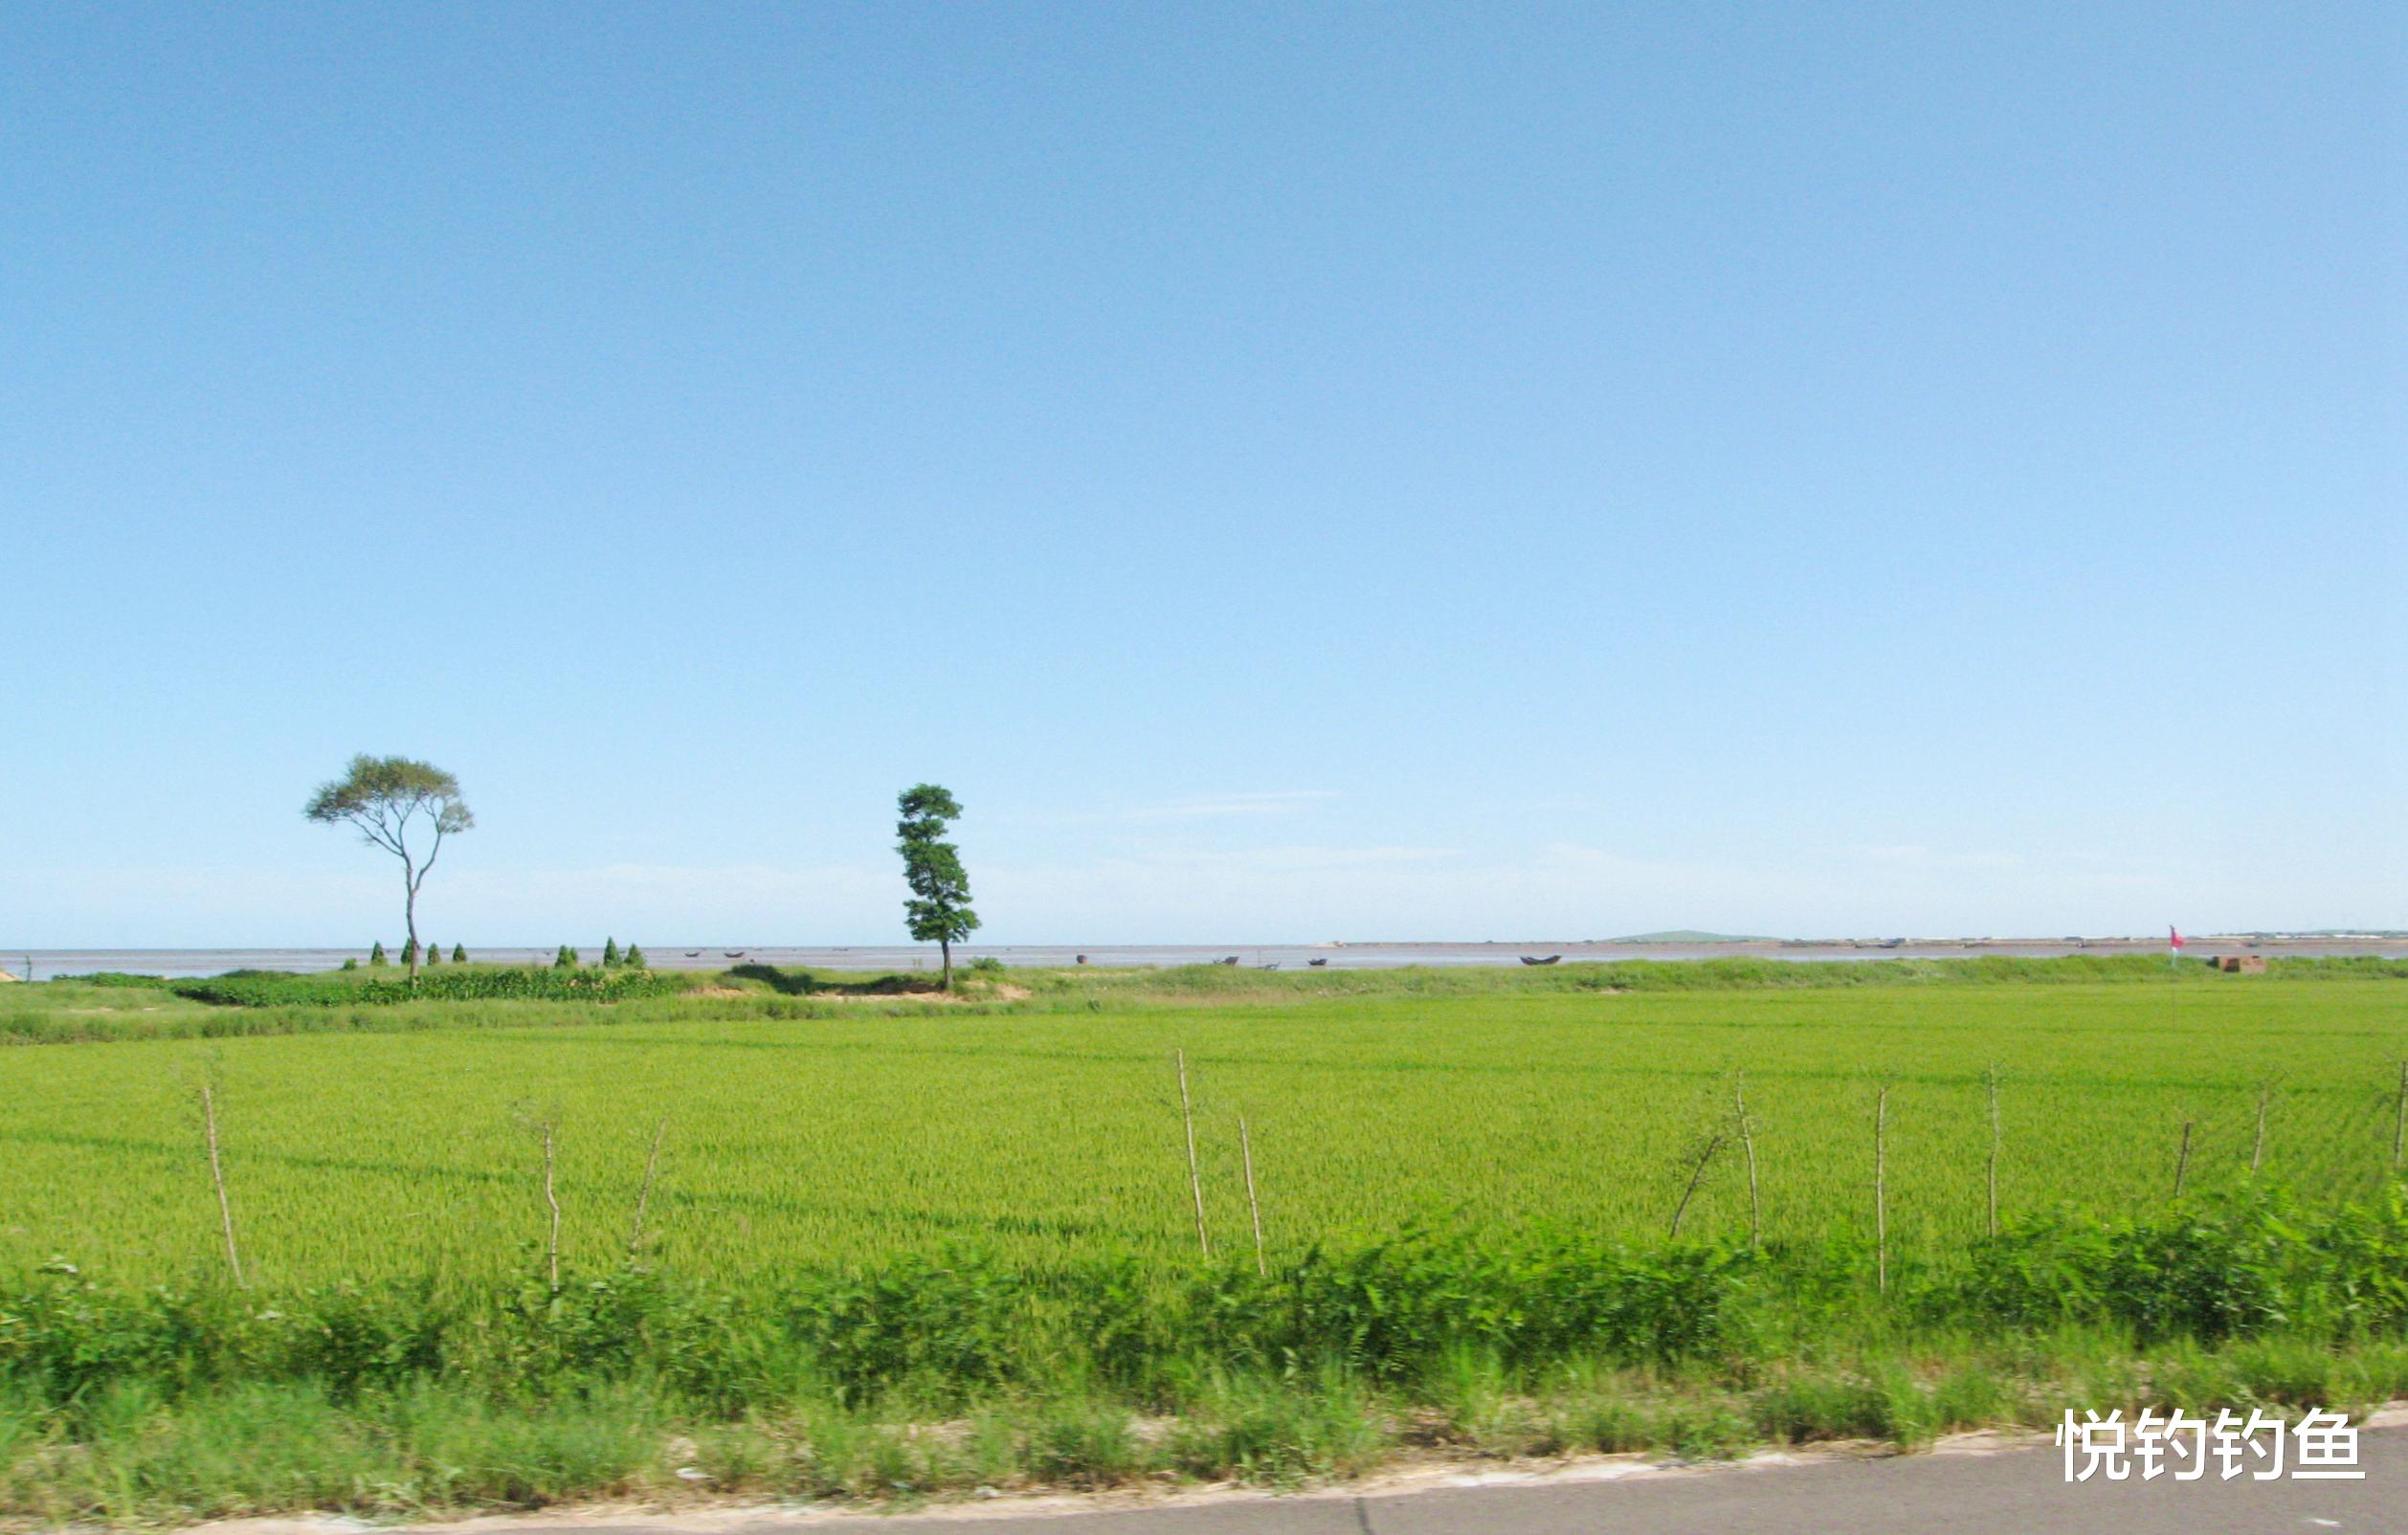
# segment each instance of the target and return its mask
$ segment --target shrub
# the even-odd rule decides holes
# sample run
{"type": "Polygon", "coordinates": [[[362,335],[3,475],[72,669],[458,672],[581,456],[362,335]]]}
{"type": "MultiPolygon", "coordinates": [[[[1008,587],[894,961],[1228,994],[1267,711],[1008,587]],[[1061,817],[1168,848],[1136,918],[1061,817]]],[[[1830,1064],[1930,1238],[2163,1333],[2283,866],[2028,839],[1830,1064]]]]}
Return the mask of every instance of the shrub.
{"type": "Polygon", "coordinates": [[[607,937],[600,964],[606,968],[614,968],[619,965],[621,956],[614,937],[607,937]]]}
{"type": "Polygon", "coordinates": [[[426,945],[425,954],[425,964],[431,967],[438,965],[442,962],[442,955],[440,947],[430,941],[426,945]]]}
{"type": "Polygon", "coordinates": [[[373,944],[368,963],[370,968],[379,968],[388,965],[387,955],[380,940],[373,944]]]}
{"type": "Polygon", "coordinates": [[[455,964],[466,964],[468,960],[463,945],[456,943],[451,953],[451,962],[455,964]]]}
{"type": "Polygon", "coordinates": [[[639,945],[631,943],[622,958],[621,964],[624,968],[638,970],[647,969],[647,962],[639,945]]]}
{"type": "Polygon", "coordinates": [[[2118,1323],[2151,1344],[2178,1336],[2212,1342],[2302,1324],[2337,1329],[2392,1327],[2408,1319],[2408,1186],[2394,1183],[2371,1205],[2351,1204],[2325,1217],[2305,1216],[2281,1193],[2254,1188],[2186,1202],[2164,1212],[2119,1223],[2067,1212],[2026,1221],[1974,1246],[1967,1271],[1935,1289],[1928,1302],[1947,1316],[2028,1328],[2069,1323],[2118,1323]]]}
{"type": "Polygon", "coordinates": [[[420,947],[417,940],[413,937],[406,940],[399,962],[405,966],[414,965],[419,961],[420,947]]]}
{"type": "Polygon", "coordinates": [[[553,965],[555,969],[569,969],[576,968],[578,961],[575,952],[566,944],[559,946],[553,965]]]}
{"type": "Polygon", "coordinates": [[[356,957],[346,956],[340,968],[342,970],[350,971],[355,970],[359,968],[356,957]]]}
{"type": "Polygon", "coordinates": [[[992,956],[980,956],[970,961],[966,968],[969,973],[985,976],[1001,976],[1007,968],[999,958],[992,956]]]}
{"type": "Polygon", "coordinates": [[[240,1008],[316,1006],[389,1005],[415,1001],[493,1000],[612,1001],[676,994],[686,988],[686,978],[667,973],[585,970],[570,968],[457,969],[441,975],[423,973],[415,990],[397,980],[347,982],[322,975],[296,975],[279,972],[236,972],[214,977],[166,983],[175,994],[214,1006],[240,1008]]]}

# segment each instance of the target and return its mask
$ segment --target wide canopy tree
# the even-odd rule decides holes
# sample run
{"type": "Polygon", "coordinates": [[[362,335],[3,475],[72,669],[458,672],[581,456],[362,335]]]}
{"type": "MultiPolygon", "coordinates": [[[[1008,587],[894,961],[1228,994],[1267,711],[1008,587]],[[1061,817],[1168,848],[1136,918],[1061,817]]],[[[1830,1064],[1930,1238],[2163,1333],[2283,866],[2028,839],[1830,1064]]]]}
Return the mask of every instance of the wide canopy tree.
{"type": "Polygon", "coordinates": [[[303,810],[310,821],[353,826],[365,840],[398,856],[405,870],[405,915],[411,980],[414,985],[419,945],[414,922],[415,902],[426,875],[435,861],[445,837],[469,830],[475,823],[456,776],[425,762],[400,757],[378,757],[362,754],[352,758],[343,777],[320,787],[303,810]]]}

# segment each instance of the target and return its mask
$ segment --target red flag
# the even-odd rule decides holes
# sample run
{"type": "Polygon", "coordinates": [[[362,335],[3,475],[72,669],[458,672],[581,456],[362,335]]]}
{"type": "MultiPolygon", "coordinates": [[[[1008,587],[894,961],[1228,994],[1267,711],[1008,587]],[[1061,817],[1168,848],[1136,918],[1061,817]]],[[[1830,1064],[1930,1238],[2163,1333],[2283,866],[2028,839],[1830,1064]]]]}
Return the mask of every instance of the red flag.
{"type": "Polygon", "coordinates": [[[2185,946],[2185,941],[2176,928],[2170,926],[2170,946],[2174,949],[2178,950],[2185,946]]]}

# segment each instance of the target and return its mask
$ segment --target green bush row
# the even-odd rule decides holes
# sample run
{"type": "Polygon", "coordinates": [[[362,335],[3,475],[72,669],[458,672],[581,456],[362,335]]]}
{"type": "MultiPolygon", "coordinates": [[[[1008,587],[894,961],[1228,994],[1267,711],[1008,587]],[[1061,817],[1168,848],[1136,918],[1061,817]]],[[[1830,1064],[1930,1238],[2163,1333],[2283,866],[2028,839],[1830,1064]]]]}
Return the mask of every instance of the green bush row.
{"type": "Polygon", "coordinates": [[[389,1005],[415,1001],[511,1000],[606,1001],[677,994],[694,983],[687,977],[622,967],[609,970],[571,968],[470,968],[422,972],[413,989],[407,980],[360,979],[242,970],[214,977],[163,983],[174,994],[212,1005],[237,1007],[389,1005]]]}
{"type": "Polygon", "coordinates": [[[656,1382],[712,1411],[735,1415],[786,1399],[801,1382],[858,1404],[899,1390],[939,1407],[997,1388],[1042,1390],[1097,1382],[1142,1396],[1201,1364],[1295,1373],[1336,1364],[1372,1380],[1415,1378],[1468,1348],[1518,1368],[1600,1356],[1630,1364],[1750,1355],[1778,1331],[1821,1333],[1866,1307],[1968,1331],[2040,1329],[2071,1322],[2123,1326],[2143,1344],[2284,1334],[2335,1339],[2396,1335],[2408,1322],[2408,1202],[2396,1186],[2381,1201],[2306,1217],[2282,1195],[2244,1190],[2130,1222],[2059,1217],[2004,1233],[1946,1272],[1892,1271],[1890,1294],[1875,1296],[1867,1252],[1838,1246],[1750,1254],[1742,1243],[1635,1250],[1578,1234],[1529,1231],[1507,1242],[1419,1234],[1350,1251],[1314,1250],[1260,1277],[1248,1261],[1170,1272],[1123,1257],[1035,1269],[964,1250],[859,1266],[800,1267],[774,1283],[732,1290],[632,1267],[550,1286],[530,1252],[527,1281],[509,1293],[445,1294],[429,1281],[260,1293],[212,1283],[126,1291],[96,1282],[61,1260],[0,1287],[0,1383],[54,1407],[129,1380],[168,1396],[234,1382],[312,1382],[336,1395],[420,1379],[456,1381],[522,1399],[630,1380],[656,1382]]]}

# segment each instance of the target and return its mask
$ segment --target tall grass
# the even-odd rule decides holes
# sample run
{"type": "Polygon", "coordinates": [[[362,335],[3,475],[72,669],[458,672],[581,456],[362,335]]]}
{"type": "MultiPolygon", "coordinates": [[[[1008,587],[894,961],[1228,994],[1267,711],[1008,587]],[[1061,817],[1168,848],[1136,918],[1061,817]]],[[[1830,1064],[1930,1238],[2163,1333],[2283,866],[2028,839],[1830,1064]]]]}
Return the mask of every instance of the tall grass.
{"type": "Polygon", "coordinates": [[[1871,1435],[1909,1445],[1973,1423],[2044,1421],[2068,1406],[2366,1405],[2408,1389],[2408,1201],[2400,1194],[2315,1215],[2263,1188],[2134,1221],[2052,1219],[2013,1228],[1954,1269],[1910,1271],[1882,1298],[1859,1247],[1705,1244],[1636,1252],[1575,1234],[1527,1231],[1503,1239],[1427,1236],[1296,1257],[1259,1277],[1249,1263],[1193,1264],[1173,1282],[1113,1259],[1031,1269],[976,1253],[803,1269],[737,1289],[632,1267],[462,1295],[427,1280],[239,1294],[221,1284],[121,1287],[55,1264],[0,1291],[0,1513],[54,1519],[214,1515],[306,1508],[391,1513],[708,1489],[885,1497],[991,1484],[1107,1485],[1161,1473],[1279,1483],[1363,1469],[1409,1443],[1508,1455],[1660,1447],[1719,1455],[1751,1442],[1871,1435]]]}

